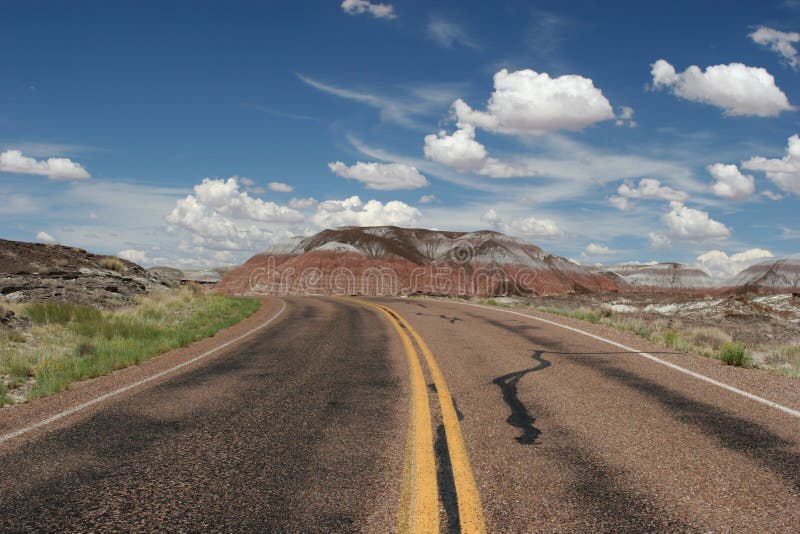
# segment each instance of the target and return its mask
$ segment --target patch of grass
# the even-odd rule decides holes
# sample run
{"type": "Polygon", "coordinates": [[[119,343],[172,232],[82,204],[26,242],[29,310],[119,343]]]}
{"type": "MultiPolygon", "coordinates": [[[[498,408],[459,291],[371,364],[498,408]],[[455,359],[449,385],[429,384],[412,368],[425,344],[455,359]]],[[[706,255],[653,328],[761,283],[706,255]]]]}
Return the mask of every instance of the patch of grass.
{"type": "Polygon", "coordinates": [[[537,311],[583,320],[595,324],[600,323],[600,315],[594,311],[583,309],[574,309],[576,310],[554,307],[536,307],[537,311]]]}
{"type": "Polygon", "coordinates": [[[98,376],[143,361],[161,353],[190,344],[235,324],[256,311],[261,303],[256,299],[233,298],[188,288],[157,293],[138,299],[136,306],[118,311],[104,311],[88,307],[57,303],[41,303],[24,306],[19,313],[30,318],[33,324],[31,341],[23,345],[0,342],[0,373],[9,375],[15,387],[23,383],[32,375],[36,380],[28,396],[38,397],[50,394],[67,388],[71,382],[98,376]]]}
{"type": "Polygon", "coordinates": [[[0,408],[2,408],[6,403],[6,398],[5,400],[6,392],[6,387],[5,383],[1,378],[0,380],[0,408]]]}
{"type": "Polygon", "coordinates": [[[100,260],[100,265],[102,268],[111,270],[122,273],[126,272],[127,268],[123,261],[118,258],[110,256],[106,256],[100,260]]]}
{"type": "Polygon", "coordinates": [[[699,347],[707,348],[712,350],[717,350],[727,343],[733,342],[731,336],[722,330],[716,327],[696,327],[688,329],[685,333],[686,337],[693,344],[699,347]]]}
{"type": "Polygon", "coordinates": [[[774,368],[781,373],[787,376],[795,378],[800,378],[800,345],[791,345],[771,349],[765,358],[764,363],[774,368]]]}
{"type": "Polygon", "coordinates": [[[676,350],[681,352],[685,352],[689,350],[689,345],[681,333],[675,330],[669,330],[664,334],[663,341],[668,348],[676,350]]]}
{"type": "Polygon", "coordinates": [[[27,340],[26,336],[20,332],[15,330],[10,330],[7,335],[9,341],[13,343],[25,343],[27,340]]]}
{"type": "Polygon", "coordinates": [[[721,347],[718,354],[719,359],[728,365],[742,367],[752,367],[753,362],[751,352],[745,347],[744,343],[727,343],[721,347]]]}

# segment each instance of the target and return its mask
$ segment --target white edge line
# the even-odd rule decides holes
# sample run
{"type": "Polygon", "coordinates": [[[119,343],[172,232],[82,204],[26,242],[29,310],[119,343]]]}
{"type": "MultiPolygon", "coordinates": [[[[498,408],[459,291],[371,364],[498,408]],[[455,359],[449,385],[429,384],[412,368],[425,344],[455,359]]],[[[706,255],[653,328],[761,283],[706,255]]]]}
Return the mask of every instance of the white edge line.
{"type": "Polygon", "coordinates": [[[220,345],[202,354],[173,367],[159,372],[153,375],[100,396],[63,411],[48,418],[13,432],[0,436],[0,443],[10,440],[47,425],[68,416],[142,385],[196,362],[241,340],[266,327],[281,315],[286,309],[286,302],[282,300],[282,307],[277,313],[264,323],[239,336],[220,345]]]}
{"type": "Polygon", "coordinates": [[[566,325],[557,322],[526,314],[509,310],[483,305],[450,301],[449,302],[497,311],[517,315],[545,323],[578,333],[606,343],[629,352],[634,353],[670,368],[734,393],[779,410],[796,418],[800,418],[800,411],[782,405],[764,398],[742,390],[699,373],[690,370],[645,352],[637,350],[594,334],[566,325]]]}

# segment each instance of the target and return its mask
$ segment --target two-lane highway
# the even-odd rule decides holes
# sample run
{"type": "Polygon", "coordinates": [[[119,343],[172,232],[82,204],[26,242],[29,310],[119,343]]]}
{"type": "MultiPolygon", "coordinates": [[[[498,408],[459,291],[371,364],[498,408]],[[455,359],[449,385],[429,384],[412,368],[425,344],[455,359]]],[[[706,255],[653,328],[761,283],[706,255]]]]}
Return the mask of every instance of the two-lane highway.
{"type": "Polygon", "coordinates": [[[9,440],[0,449],[0,532],[113,530],[152,531],[387,532],[391,531],[536,532],[796,532],[800,523],[800,418],[603,342],[532,318],[456,303],[415,299],[297,298],[286,298],[286,311],[269,327],[207,362],[110,398],[66,423],[9,440]]]}

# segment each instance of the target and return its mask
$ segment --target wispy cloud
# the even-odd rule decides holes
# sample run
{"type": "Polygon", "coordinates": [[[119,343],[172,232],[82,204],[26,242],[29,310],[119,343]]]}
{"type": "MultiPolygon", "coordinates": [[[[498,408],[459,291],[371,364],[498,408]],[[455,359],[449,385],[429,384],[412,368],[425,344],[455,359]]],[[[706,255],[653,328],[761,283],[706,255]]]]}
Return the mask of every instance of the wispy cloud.
{"type": "Polygon", "coordinates": [[[320,121],[320,119],[307,115],[290,113],[272,109],[258,104],[250,103],[245,102],[240,105],[245,108],[254,110],[262,113],[276,117],[292,119],[292,120],[315,121],[320,121]]]}
{"type": "Polygon", "coordinates": [[[446,110],[459,93],[461,86],[457,84],[429,84],[412,87],[402,96],[392,97],[370,92],[339,87],[315,79],[303,74],[297,73],[298,78],[304,83],[320,91],[348,100],[360,103],[379,110],[382,120],[415,129],[427,129],[417,121],[421,117],[435,113],[439,115],[446,110]]]}
{"type": "Polygon", "coordinates": [[[450,48],[456,45],[460,45],[470,48],[477,49],[481,47],[474,41],[462,27],[454,22],[435,16],[431,16],[427,28],[428,36],[435,42],[441,46],[446,48],[450,48]]]}

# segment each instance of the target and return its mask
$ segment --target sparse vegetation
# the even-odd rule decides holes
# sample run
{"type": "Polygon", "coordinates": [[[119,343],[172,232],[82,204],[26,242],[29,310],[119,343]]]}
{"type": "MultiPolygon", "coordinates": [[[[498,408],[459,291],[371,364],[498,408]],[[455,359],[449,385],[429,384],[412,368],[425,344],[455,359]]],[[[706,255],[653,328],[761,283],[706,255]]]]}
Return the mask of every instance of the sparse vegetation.
{"type": "Polygon", "coordinates": [[[728,365],[740,367],[751,367],[753,363],[752,356],[743,343],[727,343],[721,347],[718,354],[719,359],[728,365]]]}
{"type": "Polygon", "coordinates": [[[99,376],[142,361],[169,350],[187,345],[197,340],[208,337],[254,313],[260,305],[256,299],[231,298],[216,294],[207,294],[204,289],[186,287],[177,290],[158,292],[140,299],[136,306],[116,311],[99,310],[91,307],[49,302],[17,306],[15,312],[32,320],[31,341],[23,344],[0,340],[0,373],[8,376],[9,388],[14,389],[35,378],[27,393],[29,397],[43,396],[65,389],[74,381],[99,376]]]}
{"type": "Polygon", "coordinates": [[[593,324],[596,324],[600,322],[600,314],[590,310],[583,309],[572,310],[563,308],[549,307],[537,307],[536,309],[541,312],[549,313],[573,318],[587,321],[593,324]]]}
{"type": "Polygon", "coordinates": [[[127,269],[123,261],[118,258],[110,256],[106,256],[100,260],[100,265],[102,268],[112,270],[116,272],[122,273],[126,272],[127,269]]]}
{"type": "Polygon", "coordinates": [[[765,364],[791,377],[800,378],[800,345],[789,345],[770,349],[764,359],[765,364]]]}
{"type": "Polygon", "coordinates": [[[9,341],[13,343],[24,343],[28,340],[25,335],[15,330],[10,330],[7,335],[9,341]]]}

